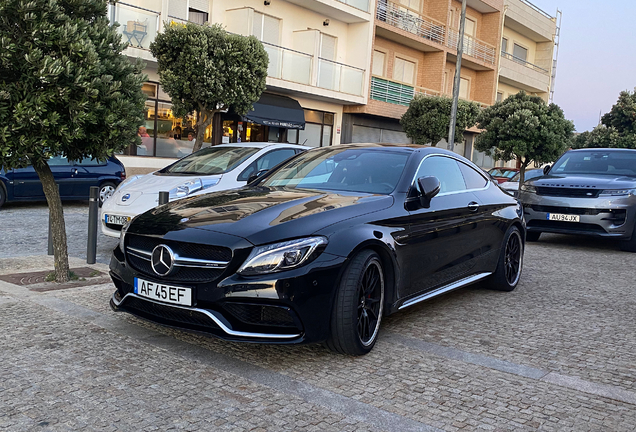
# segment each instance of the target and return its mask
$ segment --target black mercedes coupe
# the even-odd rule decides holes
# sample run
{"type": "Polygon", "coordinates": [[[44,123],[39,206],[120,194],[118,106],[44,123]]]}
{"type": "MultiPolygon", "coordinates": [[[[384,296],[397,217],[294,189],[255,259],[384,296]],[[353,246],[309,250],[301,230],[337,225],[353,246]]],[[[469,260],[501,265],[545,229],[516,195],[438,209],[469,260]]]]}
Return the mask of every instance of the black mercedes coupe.
{"type": "Polygon", "coordinates": [[[375,344],[382,317],[447,292],[479,281],[489,288],[512,292],[520,280],[525,240],[525,228],[521,204],[498,187],[473,163],[451,152],[433,147],[356,144],[313,149],[290,159],[240,189],[186,198],[158,207],[134,218],[122,231],[119,245],[114,251],[110,266],[116,290],[111,299],[112,308],[173,327],[211,334],[229,340],[266,343],[326,343],[330,350],[357,356],[369,352],[375,344]]]}

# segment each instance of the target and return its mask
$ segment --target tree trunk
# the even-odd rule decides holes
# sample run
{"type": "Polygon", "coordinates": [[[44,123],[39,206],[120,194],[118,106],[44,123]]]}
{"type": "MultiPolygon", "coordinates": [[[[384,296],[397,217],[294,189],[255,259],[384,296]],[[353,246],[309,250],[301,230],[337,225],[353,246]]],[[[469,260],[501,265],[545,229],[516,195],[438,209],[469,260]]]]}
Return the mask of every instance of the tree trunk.
{"type": "Polygon", "coordinates": [[[55,280],[60,283],[69,281],[69,268],[67,246],[67,241],[62,204],[58,187],[55,182],[52,172],[49,166],[45,161],[38,163],[34,163],[33,166],[42,184],[44,193],[48,204],[54,254],[55,280]]]}
{"type": "Polygon", "coordinates": [[[200,150],[204,141],[205,133],[207,127],[211,124],[215,111],[201,110],[197,112],[197,125],[196,129],[197,134],[196,139],[192,152],[200,150]]]}
{"type": "Polygon", "coordinates": [[[526,169],[530,162],[531,161],[526,160],[522,160],[524,161],[520,164],[520,172],[519,187],[524,183],[525,179],[525,173],[526,169]]]}

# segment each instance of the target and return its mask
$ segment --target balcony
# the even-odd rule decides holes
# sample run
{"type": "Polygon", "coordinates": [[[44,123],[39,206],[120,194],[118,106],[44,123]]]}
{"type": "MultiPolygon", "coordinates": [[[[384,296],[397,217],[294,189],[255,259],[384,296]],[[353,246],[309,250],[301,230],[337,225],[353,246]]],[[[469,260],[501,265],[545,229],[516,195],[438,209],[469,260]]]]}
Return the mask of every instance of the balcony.
{"type": "Polygon", "coordinates": [[[556,31],[556,19],[527,0],[506,0],[507,8],[505,18],[505,26],[523,35],[536,42],[551,42],[556,31]]]}
{"type": "Polygon", "coordinates": [[[430,18],[420,15],[397,4],[389,1],[385,2],[379,1],[376,14],[377,19],[399,29],[406,31],[424,39],[443,45],[445,38],[445,25],[430,18]]]}
{"type": "Polygon", "coordinates": [[[528,62],[509,53],[501,52],[502,57],[500,65],[500,82],[506,83],[525,90],[532,93],[544,93],[549,91],[551,79],[549,70],[532,63],[528,62]]]}
{"type": "Polygon", "coordinates": [[[351,94],[357,96],[362,96],[363,92],[364,71],[365,70],[318,57],[317,85],[318,87],[343,93],[351,94]]]}
{"type": "MultiPolygon", "coordinates": [[[[416,13],[396,3],[379,1],[377,7],[376,16],[377,20],[396,28],[412,34],[428,42],[432,42],[435,44],[444,45],[454,50],[458,47],[459,33],[457,30],[448,27],[442,23],[425,16],[416,13]]],[[[464,55],[480,60],[484,63],[495,66],[496,61],[496,47],[474,38],[466,36],[464,39],[464,55]]]]}
{"type": "Polygon", "coordinates": [[[340,2],[361,10],[365,12],[369,12],[369,7],[370,3],[369,0],[336,0],[340,2]]]}
{"type": "Polygon", "coordinates": [[[286,0],[290,3],[296,4],[301,7],[315,12],[325,17],[331,18],[349,24],[355,23],[368,22],[372,20],[370,13],[370,0],[286,0]]]}
{"type": "Polygon", "coordinates": [[[109,4],[109,14],[112,24],[118,23],[117,31],[122,37],[122,41],[127,43],[131,47],[145,50],[149,50],[149,46],[154,40],[158,32],[160,20],[160,12],[155,11],[124,3],[119,2],[114,4],[109,4]]]}
{"type": "Polygon", "coordinates": [[[408,106],[410,102],[416,95],[421,94],[427,96],[438,96],[441,94],[435,90],[427,89],[422,87],[412,86],[373,76],[371,82],[370,99],[399,105],[408,106]]]}
{"type": "Polygon", "coordinates": [[[297,51],[262,42],[265,49],[269,57],[268,76],[310,86],[312,75],[313,56],[297,51]]]}

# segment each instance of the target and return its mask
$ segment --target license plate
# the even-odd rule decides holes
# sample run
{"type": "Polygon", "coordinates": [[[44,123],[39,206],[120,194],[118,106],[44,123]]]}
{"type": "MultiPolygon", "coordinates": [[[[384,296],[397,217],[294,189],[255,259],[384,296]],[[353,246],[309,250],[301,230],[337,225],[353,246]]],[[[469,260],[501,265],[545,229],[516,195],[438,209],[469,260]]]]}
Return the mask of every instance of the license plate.
{"type": "Polygon", "coordinates": [[[131,217],[129,216],[111,215],[105,214],[105,223],[108,224],[119,225],[123,225],[131,220],[131,217]]]}
{"type": "Polygon", "coordinates": [[[155,300],[162,302],[188,306],[192,306],[192,289],[187,287],[179,287],[153,282],[137,278],[134,278],[134,293],[140,296],[155,300]]]}
{"type": "Polygon", "coordinates": [[[548,213],[547,216],[547,220],[554,221],[575,222],[580,222],[580,216],[578,215],[556,214],[552,213],[548,213]]]}

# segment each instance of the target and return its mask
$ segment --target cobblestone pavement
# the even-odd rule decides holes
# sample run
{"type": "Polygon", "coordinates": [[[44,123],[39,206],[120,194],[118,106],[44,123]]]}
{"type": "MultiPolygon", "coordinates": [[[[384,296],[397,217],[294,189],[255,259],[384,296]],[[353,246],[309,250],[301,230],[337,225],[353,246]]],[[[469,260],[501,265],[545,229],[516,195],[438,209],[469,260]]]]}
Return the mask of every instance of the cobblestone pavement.
{"type": "MultiPolygon", "coordinates": [[[[290,431],[435,431],[477,430],[636,431],[636,327],[633,319],[636,255],[620,252],[614,242],[546,235],[542,241],[528,245],[521,284],[513,293],[492,292],[482,287],[462,289],[385,319],[377,345],[370,354],[359,359],[334,354],[319,346],[276,346],[230,343],[159,326],[110,309],[107,303],[114,287],[110,284],[38,293],[0,281],[0,430],[171,430],[290,431]]],[[[19,263],[0,259],[0,273],[19,263]]],[[[34,259],[19,268],[35,268],[34,259]]]]}
{"type": "MultiPolygon", "coordinates": [[[[48,206],[42,202],[26,202],[22,203],[7,203],[0,210],[0,246],[0,258],[23,256],[43,255],[47,254],[48,228],[48,206]]],[[[88,222],[88,201],[64,201],[64,212],[67,234],[68,256],[86,259],[88,222]]],[[[110,255],[119,240],[101,234],[98,226],[97,262],[108,263],[110,259],[110,255]]]]}

